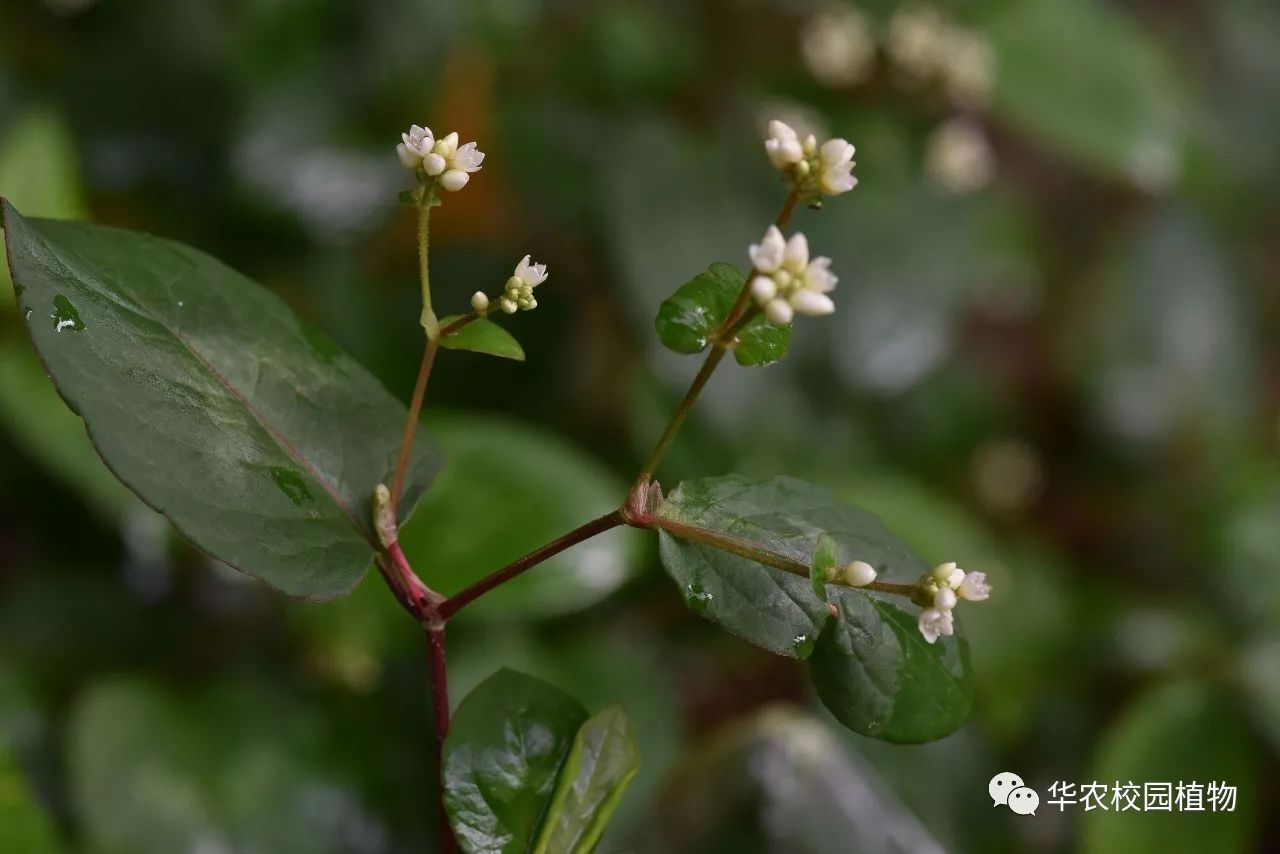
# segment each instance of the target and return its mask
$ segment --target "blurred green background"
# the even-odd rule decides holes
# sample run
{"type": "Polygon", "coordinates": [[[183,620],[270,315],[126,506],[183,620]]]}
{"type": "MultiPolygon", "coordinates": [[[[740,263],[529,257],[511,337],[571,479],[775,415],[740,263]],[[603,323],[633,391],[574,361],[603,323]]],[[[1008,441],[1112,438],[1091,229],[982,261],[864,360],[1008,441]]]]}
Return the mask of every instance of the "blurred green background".
{"type": "MultiPolygon", "coordinates": [[[[898,748],[851,735],[822,715],[798,663],[755,650],[693,616],[660,569],[652,540],[628,531],[581,546],[471,608],[449,633],[453,701],[503,664],[544,676],[596,708],[619,702],[635,724],[645,763],[601,849],[644,852],[1045,851],[1138,852],[1275,850],[1280,833],[1280,7],[1270,0],[956,0],[931,6],[995,57],[993,89],[963,97],[902,67],[890,36],[898,3],[795,0],[365,0],[5,0],[0,7],[0,189],[24,214],[82,218],[151,231],[210,251],[275,290],[407,399],[421,351],[412,213],[395,202],[409,182],[392,149],[412,121],[479,141],[486,167],[433,217],[433,276],[439,309],[460,310],[473,290],[496,291],[526,251],[551,269],[536,312],[510,319],[528,364],[444,352],[428,394],[429,423],[451,462],[403,538],[426,581],[449,592],[616,503],[698,364],[658,349],[651,322],[660,301],[714,259],[742,264],[784,195],[760,145],[769,117],[855,142],[860,187],[795,221],[841,276],[834,317],[801,321],[787,360],[772,369],[721,368],[659,475],[666,487],[693,475],[786,473],[825,484],[876,513],[926,557],[988,572],[995,597],[963,614],[979,685],[972,723],[938,744],[898,748]],[[1239,789],[1232,813],[1123,813],[1046,805],[1052,782],[1224,782],[1239,789]],[[1034,818],[991,807],[986,781],[1004,769],[1019,773],[1043,798],[1034,818]]],[[[402,852],[429,850],[434,818],[423,640],[373,574],[351,598],[323,605],[287,601],[195,552],[112,479],[43,375],[14,311],[5,271],[0,301],[0,852],[402,852]]]]}

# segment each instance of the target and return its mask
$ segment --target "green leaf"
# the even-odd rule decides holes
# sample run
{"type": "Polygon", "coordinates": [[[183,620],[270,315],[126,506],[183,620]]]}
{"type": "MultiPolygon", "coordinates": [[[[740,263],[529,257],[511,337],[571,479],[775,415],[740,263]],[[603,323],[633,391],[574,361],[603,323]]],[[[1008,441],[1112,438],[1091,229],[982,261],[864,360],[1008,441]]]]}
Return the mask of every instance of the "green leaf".
{"type": "MultiPolygon", "coordinates": [[[[482,318],[471,322],[457,331],[440,339],[440,346],[447,349],[463,350],[487,354],[518,361],[525,361],[525,355],[518,341],[505,329],[492,321],[482,318]]],[[[439,322],[442,327],[461,318],[460,314],[441,318],[439,322]]]]}
{"type": "MultiPolygon", "coordinates": [[[[691,354],[702,352],[710,345],[713,333],[724,323],[745,283],[742,273],[728,263],[716,262],[678,290],[660,306],[656,320],[656,327],[660,339],[665,346],[678,353],[691,354]]],[[[778,361],[786,354],[792,326],[769,323],[762,315],[758,315],[738,334],[738,343],[734,350],[737,361],[746,366],[768,365],[778,361]]]]}
{"type": "Polygon", "coordinates": [[[8,751],[0,740],[0,851],[28,854],[52,854],[60,849],[52,822],[34,800],[21,771],[8,751]]]}
{"type": "MultiPolygon", "coordinates": [[[[617,507],[627,485],[577,448],[547,432],[499,418],[455,415],[428,421],[449,461],[416,517],[401,532],[400,542],[413,565],[423,567],[434,589],[450,595],[576,527],[617,507]]],[[[486,617],[545,616],[572,612],[594,604],[626,582],[639,568],[638,549],[644,544],[637,531],[617,528],[566,551],[485,595],[465,610],[462,615],[486,617]]]]}
{"type": "Polygon", "coordinates": [[[539,854],[558,854],[562,852],[590,854],[629,784],[639,769],[639,755],[626,717],[620,708],[609,708],[588,720],[579,731],[564,766],[535,850],[539,854]]]}
{"type": "MultiPolygon", "coordinates": [[[[11,203],[18,205],[33,215],[77,220],[85,216],[86,210],[72,134],[58,114],[37,107],[23,115],[11,128],[0,144],[0,188],[11,203]]],[[[11,305],[12,297],[8,286],[12,282],[7,266],[0,264],[0,306],[11,305]]],[[[0,253],[4,252],[5,240],[0,236],[0,253]]]]}
{"type": "Polygon", "coordinates": [[[993,107],[995,114],[1042,142],[1097,169],[1127,177],[1153,189],[1163,188],[1179,178],[1186,133],[1184,98],[1169,60],[1157,45],[1129,15],[1104,3],[1072,0],[1032,0],[1001,5],[985,31],[997,55],[997,83],[993,107]]]}
{"type": "Polygon", "coordinates": [[[915,743],[938,739],[960,728],[972,710],[973,688],[967,643],[958,636],[940,638],[935,644],[927,643],[918,629],[916,617],[881,595],[836,587],[832,597],[840,612],[821,637],[809,661],[813,682],[823,703],[842,724],[863,735],[898,743],[915,743]]]}
{"type": "MultiPolygon", "coordinates": [[[[762,482],[736,475],[683,482],[667,499],[659,512],[662,516],[684,524],[712,530],[754,543],[804,566],[811,566],[819,537],[826,532],[838,546],[840,564],[862,559],[875,567],[883,580],[916,581],[929,567],[896,538],[872,514],[843,503],[826,490],[786,476],[762,482]]],[[[815,594],[808,579],[725,552],[712,546],[661,533],[659,554],[669,575],[676,581],[691,608],[737,635],[774,653],[807,659],[831,616],[828,607],[815,594]]]]}
{"type": "MultiPolygon", "coordinates": [[[[18,301],[37,351],[67,404],[84,419],[91,439],[112,471],[203,551],[291,595],[322,599],[348,593],[365,573],[375,549],[370,526],[370,499],[375,483],[391,480],[406,411],[382,386],[324,335],[301,322],[279,299],[207,255],[179,244],[114,228],[23,218],[6,200],[3,214],[18,301]]],[[[439,464],[425,438],[414,453],[402,504],[411,509],[439,464]]]]}
{"type": "Polygon", "coordinates": [[[459,843],[467,852],[526,852],[536,838],[556,788],[560,770],[588,716],[586,710],[575,700],[546,682],[505,668],[500,670],[472,691],[460,704],[445,744],[443,770],[446,809],[459,843]]]}
{"type": "Polygon", "coordinates": [[[1082,814],[1082,850],[1088,854],[1122,851],[1137,854],[1160,854],[1171,851],[1210,851],[1225,854],[1255,850],[1250,841],[1256,818],[1256,797],[1263,782],[1259,775],[1260,749],[1238,713],[1211,685],[1183,682],[1157,687],[1131,707],[1100,744],[1090,781],[1118,784],[1171,783],[1176,793],[1177,783],[1225,783],[1238,789],[1234,812],[1213,811],[1206,792],[1202,811],[1185,811],[1174,805],[1170,812],[1144,810],[1140,813],[1092,810],[1082,814]]]}
{"type": "Polygon", "coordinates": [[[824,533],[819,537],[814,552],[810,572],[810,583],[816,597],[823,602],[828,602],[826,583],[829,572],[839,564],[838,544],[828,535],[824,533]]]}

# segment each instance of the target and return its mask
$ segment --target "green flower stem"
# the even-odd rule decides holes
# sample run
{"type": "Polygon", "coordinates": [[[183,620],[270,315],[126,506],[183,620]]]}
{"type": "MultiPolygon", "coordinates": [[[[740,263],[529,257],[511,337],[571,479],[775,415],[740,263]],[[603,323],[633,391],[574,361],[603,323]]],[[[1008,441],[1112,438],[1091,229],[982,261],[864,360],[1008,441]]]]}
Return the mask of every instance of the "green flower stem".
{"type": "Polygon", "coordinates": [[[398,503],[402,493],[406,474],[427,385],[439,346],[438,338],[428,338],[426,343],[406,421],[391,490],[391,504],[393,515],[399,521],[398,503]]]}
{"type": "MultiPolygon", "coordinates": [[[[806,578],[810,576],[811,569],[809,565],[765,548],[753,542],[716,531],[682,523],[656,514],[648,518],[646,523],[639,526],[665,531],[674,536],[708,545],[735,555],[806,578]]],[[[916,592],[916,585],[877,581],[857,589],[871,590],[910,597],[916,592]]]]}
{"type": "Polygon", "coordinates": [[[432,306],[429,270],[429,241],[430,213],[434,203],[434,188],[427,188],[419,206],[418,233],[419,267],[423,306],[421,317],[421,323],[429,339],[437,338],[439,331],[438,322],[432,306]]]}
{"type": "MultiPolygon", "coordinates": [[[[748,275],[730,311],[721,327],[712,335],[713,345],[685,395],[676,409],[644,466],[635,481],[636,488],[651,480],[702,390],[722,360],[727,350],[733,346],[733,337],[752,316],[749,306],[750,284],[756,272],[753,268],[748,275]]],[[[774,223],[781,230],[786,230],[797,204],[798,198],[796,191],[791,191],[774,223]]]]}

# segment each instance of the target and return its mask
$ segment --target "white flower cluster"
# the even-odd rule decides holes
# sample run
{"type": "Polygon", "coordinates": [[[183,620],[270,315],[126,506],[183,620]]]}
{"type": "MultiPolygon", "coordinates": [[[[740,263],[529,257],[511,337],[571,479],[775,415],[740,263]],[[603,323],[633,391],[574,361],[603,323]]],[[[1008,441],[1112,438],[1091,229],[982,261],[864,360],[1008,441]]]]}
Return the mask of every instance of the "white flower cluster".
{"type": "Polygon", "coordinates": [[[995,82],[995,55],[989,43],[978,34],[948,21],[934,7],[917,5],[904,8],[895,14],[889,25],[887,51],[894,63],[907,77],[910,82],[920,83],[939,79],[953,100],[969,106],[979,106],[989,101],[995,82]]]}
{"type": "Polygon", "coordinates": [[[952,611],[961,599],[977,602],[987,600],[991,591],[983,572],[967,572],[952,562],[939,565],[922,579],[918,588],[918,596],[929,603],[920,614],[918,621],[918,629],[928,643],[934,644],[940,636],[948,636],[954,634],[954,628],[952,611]]]}
{"type": "Polygon", "coordinates": [[[467,185],[471,174],[480,170],[485,154],[477,149],[475,141],[459,146],[459,136],[455,131],[437,141],[429,128],[413,125],[408,133],[402,134],[402,142],[397,147],[397,153],[401,163],[408,169],[430,178],[437,178],[440,186],[451,192],[455,192],[467,185]]]}
{"type": "Polygon", "coordinates": [[[867,78],[871,72],[875,63],[876,43],[871,23],[866,15],[853,6],[841,3],[826,6],[805,22],[800,31],[801,56],[812,75],[822,84],[831,88],[854,85],[867,78]]]}
{"type": "Polygon", "coordinates": [[[801,233],[796,233],[787,241],[776,226],[770,226],[760,244],[750,245],[749,256],[754,268],[754,276],[750,285],[752,296],[771,322],[781,324],[791,323],[794,313],[818,316],[833,313],[835,306],[828,294],[834,289],[838,280],[830,270],[831,259],[824,257],[810,259],[807,238],[801,233]]]}
{"type": "Polygon", "coordinates": [[[836,196],[856,187],[857,181],[853,174],[855,147],[844,139],[834,138],[819,145],[815,136],[811,133],[802,140],[791,126],[779,120],[769,122],[765,150],[772,164],[784,174],[796,192],[805,197],[824,195],[836,196]]]}
{"type": "MultiPolygon", "coordinates": [[[[532,263],[530,255],[525,255],[516,267],[514,273],[506,282],[503,296],[498,299],[498,307],[507,314],[513,314],[520,310],[531,310],[537,307],[537,302],[533,295],[534,289],[548,278],[546,264],[532,263]]],[[[477,292],[472,297],[471,304],[476,313],[483,315],[489,310],[490,299],[482,292],[477,292]]]]}

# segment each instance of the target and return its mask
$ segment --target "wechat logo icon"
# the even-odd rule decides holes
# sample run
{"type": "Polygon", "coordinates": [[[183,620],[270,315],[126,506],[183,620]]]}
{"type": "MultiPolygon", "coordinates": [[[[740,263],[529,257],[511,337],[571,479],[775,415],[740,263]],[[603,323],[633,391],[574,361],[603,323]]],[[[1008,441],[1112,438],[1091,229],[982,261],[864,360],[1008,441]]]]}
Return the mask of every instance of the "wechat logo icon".
{"type": "Polygon", "coordinates": [[[993,802],[993,806],[1008,806],[1012,812],[1022,815],[1034,815],[1040,801],[1038,793],[1027,786],[1019,775],[1007,771],[998,773],[990,780],[988,790],[993,802]]]}

